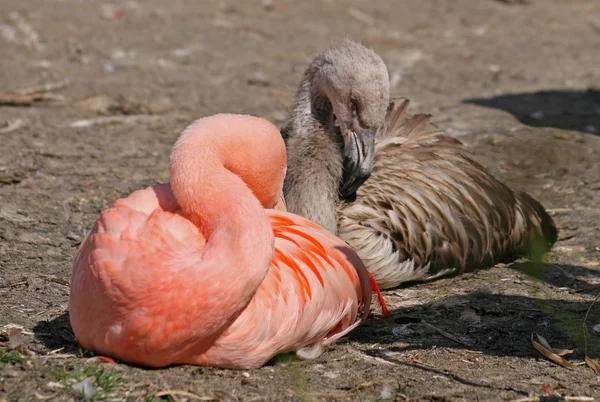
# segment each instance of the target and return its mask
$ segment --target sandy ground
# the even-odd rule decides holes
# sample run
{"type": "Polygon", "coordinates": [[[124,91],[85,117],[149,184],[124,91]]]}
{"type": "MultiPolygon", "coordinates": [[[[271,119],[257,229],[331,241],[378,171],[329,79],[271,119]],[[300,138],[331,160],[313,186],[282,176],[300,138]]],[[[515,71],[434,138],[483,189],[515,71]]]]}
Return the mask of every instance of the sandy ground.
{"type": "Polygon", "coordinates": [[[532,333],[544,336],[553,347],[575,349],[566,359],[577,364],[583,362],[585,335],[589,357],[600,359],[600,304],[591,308],[585,327],[582,320],[600,288],[600,91],[600,2],[596,0],[531,0],[525,4],[487,0],[273,1],[269,7],[258,1],[146,1],[112,2],[65,0],[1,0],[0,5],[0,323],[0,401],[73,400],[85,395],[96,400],[347,401],[402,400],[454,401],[465,400],[511,400],[548,395],[600,397],[600,378],[585,364],[564,368],[543,358],[531,345],[532,333]],[[168,180],[168,153],[179,132],[195,118],[218,112],[242,112],[262,116],[281,124],[306,63],[331,43],[345,37],[365,41],[383,56],[389,68],[394,95],[412,98],[411,112],[434,113],[434,122],[474,150],[478,160],[515,189],[527,190],[549,209],[562,229],[560,239],[544,264],[519,263],[384,292],[394,317],[385,320],[377,309],[370,320],[313,362],[280,360],[261,369],[248,372],[189,367],[149,371],[123,365],[89,363],[73,342],[67,308],[72,257],[80,241],[99,213],[115,199],[150,184],[168,180]],[[32,103],[27,106],[10,106],[16,102],[32,103]]]}

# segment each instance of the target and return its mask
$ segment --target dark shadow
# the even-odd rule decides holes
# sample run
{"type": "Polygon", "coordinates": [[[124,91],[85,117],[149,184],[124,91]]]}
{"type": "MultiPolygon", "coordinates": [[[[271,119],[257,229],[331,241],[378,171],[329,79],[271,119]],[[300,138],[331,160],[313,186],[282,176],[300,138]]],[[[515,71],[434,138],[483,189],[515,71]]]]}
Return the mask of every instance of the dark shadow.
{"type": "MultiPolygon", "coordinates": [[[[572,293],[581,293],[593,295],[600,293],[600,271],[580,266],[565,264],[552,264],[538,261],[526,260],[519,260],[508,265],[507,268],[513,269],[529,276],[533,278],[541,280],[558,288],[563,287],[568,287],[572,289],[572,293]],[[583,277],[588,278],[593,278],[598,280],[598,284],[592,284],[582,279],[583,277]]],[[[418,281],[404,282],[397,287],[390,290],[399,290],[413,287],[420,284],[435,283],[442,279],[458,278],[459,277],[479,272],[485,272],[495,267],[493,266],[479,268],[472,272],[454,272],[439,278],[423,281],[418,281]]]]}
{"type": "Polygon", "coordinates": [[[448,377],[455,381],[465,385],[480,388],[491,389],[499,391],[512,391],[528,397],[528,393],[509,386],[501,387],[476,382],[448,372],[447,370],[439,369],[430,366],[426,366],[415,362],[405,361],[371,351],[367,351],[366,354],[376,358],[382,359],[387,361],[413,370],[415,369],[427,372],[437,376],[448,377]]]}
{"type": "MultiPolygon", "coordinates": [[[[584,340],[583,321],[591,301],[577,302],[558,300],[548,300],[534,297],[485,294],[475,292],[467,296],[442,298],[430,304],[393,311],[393,320],[375,319],[376,324],[366,323],[365,328],[360,327],[349,335],[351,339],[361,340],[360,332],[364,330],[366,343],[410,342],[408,346],[389,349],[398,352],[442,346],[466,349],[470,348],[435,333],[422,336],[426,330],[420,322],[425,321],[455,335],[467,337],[471,349],[480,351],[485,354],[540,358],[539,353],[531,346],[531,333],[538,333],[552,339],[554,347],[575,348],[574,359],[584,359],[584,340]],[[417,328],[416,344],[392,335],[392,329],[404,325],[417,328]],[[473,325],[459,319],[466,308],[473,310],[482,321],[480,325],[473,325]]],[[[565,292],[597,296],[600,292],[600,271],[580,266],[563,264],[553,264],[536,261],[520,260],[506,267],[528,276],[530,281],[539,281],[540,285],[547,284],[555,288],[565,288],[565,292]]],[[[588,357],[600,358],[600,336],[590,329],[600,322],[600,302],[592,307],[587,322],[587,339],[588,357]]],[[[426,282],[412,282],[403,284],[394,290],[401,292],[404,288],[423,286],[441,286],[435,283],[439,278],[426,282]]],[[[457,278],[474,274],[451,274],[446,278],[457,278]]],[[[482,275],[492,267],[477,270],[482,275]]],[[[532,296],[537,291],[532,287],[532,296]]]]}
{"type": "MultiPolygon", "coordinates": [[[[45,346],[48,350],[55,350],[60,349],[60,354],[67,354],[71,353],[78,357],[82,357],[87,358],[95,356],[93,352],[82,347],[76,342],[70,323],[69,312],[67,311],[59,316],[49,321],[41,321],[36,324],[33,329],[35,339],[45,346]]],[[[156,368],[150,368],[122,362],[116,360],[120,363],[131,367],[142,368],[148,371],[157,371],[171,367],[175,367],[179,365],[174,365],[166,367],[156,368]]]]}
{"type": "Polygon", "coordinates": [[[471,104],[504,110],[512,114],[523,124],[536,127],[551,127],[569,130],[573,130],[600,135],[600,90],[590,89],[586,91],[552,90],[528,93],[507,94],[489,98],[480,98],[464,99],[462,103],[471,104]]]}
{"type": "MultiPolygon", "coordinates": [[[[591,308],[591,301],[569,301],[536,297],[541,286],[549,285],[556,289],[563,288],[570,293],[582,293],[596,296],[600,291],[599,281],[586,282],[587,278],[600,279],[600,271],[574,265],[554,264],[528,260],[519,260],[507,266],[527,276],[531,286],[530,296],[517,296],[491,293],[475,292],[463,296],[441,297],[430,303],[393,310],[391,319],[382,318],[378,313],[348,335],[348,340],[371,345],[376,343],[389,353],[445,347],[478,351],[486,355],[521,357],[536,359],[545,359],[532,347],[531,336],[536,333],[545,337],[554,348],[574,349],[574,353],[568,358],[582,361],[586,354],[592,358],[600,358],[600,336],[592,331],[592,327],[600,322],[600,302],[591,308]],[[475,312],[474,321],[465,320],[462,316],[467,308],[475,312]],[[454,335],[454,340],[433,330],[428,324],[454,335]],[[393,332],[400,327],[407,329],[398,336],[393,332]],[[584,331],[583,323],[588,309],[587,330],[584,331]]],[[[443,287],[453,286],[451,283],[439,284],[437,279],[423,283],[405,283],[394,290],[400,292],[405,288],[426,287],[428,291],[439,289],[443,293],[443,287]]],[[[390,354],[372,351],[378,357],[392,362],[390,354]]],[[[456,278],[474,274],[464,273],[448,276],[456,278]]],[[[476,271],[487,271],[492,267],[480,269],[476,271]]],[[[406,366],[407,362],[393,361],[406,366]]],[[[375,304],[372,311],[378,311],[375,304]]]]}
{"type": "MultiPolygon", "coordinates": [[[[382,318],[376,304],[372,310],[377,313],[344,338],[352,342],[371,344],[376,343],[389,352],[404,352],[442,347],[477,351],[487,355],[520,357],[544,359],[531,345],[531,333],[543,334],[553,347],[576,350],[568,359],[581,361],[584,356],[584,338],[583,321],[591,303],[587,301],[569,301],[536,297],[540,285],[531,286],[530,296],[522,296],[477,292],[459,296],[441,297],[432,302],[394,310],[391,318],[382,318]],[[467,308],[473,311],[481,322],[466,321],[461,317],[467,308]],[[453,335],[458,341],[452,339],[434,331],[423,321],[453,335]],[[402,326],[407,330],[398,335],[393,331],[402,326]]],[[[519,262],[512,264],[511,268],[530,276],[532,281],[539,280],[556,288],[569,287],[577,293],[595,294],[600,292],[600,285],[592,285],[581,279],[587,277],[600,278],[598,271],[578,266],[519,262]]],[[[69,314],[66,312],[52,320],[39,322],[34,328],[35,338],[51,351],[62,348],[61,353],[73,353],[79,356],[82,351],[75,341],[69,321],[69,314]]],[[[600,322],[600,302],[591,308],[587,322],[587,355],[593,358],[600,358],[600,336],[591,329],[600,322]]],[[[400,360],[379,351],[370,351],[374,357],[381,358],[400,364],[400,360]]],[[[413,285],[427,287],[430,292],[436,283],[413,285]]],[[[453,286],[450,282],[438,286],[442,287],[453,286]]]]}
{"type": "Polygon", "coordinates": [[[79,346],[76,342],[70,324],[68,311],[63,313],[63,314],[49,321],[41,321],[37,323],[33,329],[35,339],[42,343],[47,348],[50,350],[56,350],[62,348],[61,353],[79,353],[79,346]]]}
{"type": "MultiPolygon", "coordinates": [[[[426,350],[436,347],[442,347],[482,352],[484,355],[522,357],[536,359],[545,359],[532,347],[531,336],[535,333],[543,335],[554,348],[574,349],[574,353],[567,359],[581,361],[584,357],[584,341],[583,320],[591,304],[587,301],[578,302],[530,297],[474,292],[468,295],[443,298],[430,303],[394,310],[392,319],[373,317],[348,335],[350,341],[368,344],[377,343],[383,351],[376,351],[377,357],[388,359],[396,352],[404,352],[412,350],[426,350]],[[467,308],[476,314],[469,319],[460,318],[467,308]],[[428,324],[448,333],[450,337],[435,331],[428,324]],[[405,346],[397,347],[398,342],[405,346]]],[[[600,336],[593,333],[592,327],[600,321],[600,303],[591,308],[587,321],[587,355],[592,358],[600,358],[600,336]]]]}
{"type": "Polygon", "coordinates": [[[530,1],[528,0],[494,0],[494,1],[508,5],[526,5],[530,4],[530,1]]]}
{"type": "Polygon", "coordinates": [[[510,268],[516,270],[529,276],[540,280],[557,288],[569,287],[571,293],[581,293],[595,296],[600,293],[600,271],[580,266],[565,264],[553,264],[530,261],[519,261],[507,266],[510,268]],[[590,283],[584,279],[588,278],[597,283],[590,283]]]}

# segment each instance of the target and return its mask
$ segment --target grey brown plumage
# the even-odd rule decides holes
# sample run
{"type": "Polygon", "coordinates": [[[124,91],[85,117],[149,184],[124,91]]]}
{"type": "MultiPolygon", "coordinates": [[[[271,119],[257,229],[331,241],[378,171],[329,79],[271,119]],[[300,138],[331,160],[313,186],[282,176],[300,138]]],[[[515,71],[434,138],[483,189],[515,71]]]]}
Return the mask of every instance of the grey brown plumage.
{"type": "Polygon", "coordinates": [[[373,171],[370,179],[358,189],[356,202],[341,204],[338,211],[338,233],[361,257],[381,288],[390,288],[407,281],[425,280],[453,272],[464,272],[545,252],[557,239],[557,230],[551,218],[537,201],[525,193],[516,193],[497,180],[476,162],[460,141],[446,135],[432,124],[429,115],[411,115],[406,112],[409,101],[391,102],[385,124],[378,132],[373,171]]]}
{"type": "Polygon", "coordinates": [[[526,193],[516,193],[496,179],[481,166],[458,140],[446,135],[431,123],[429,115],[411,115],[407,113],[408,101],[389,101],[389,80],[384,61],[373,51],[349,40],[330,48],[314,59],[303,76],[289,120],[282,130],[288,153],[288,170],[284,185],[285,200],[289,211],[310,219],[342,238],[354,248],[383,290],[408,281],[431,279],[452,272],[464,272],[547,251],[556,240],[557,230],[552,220],[541,205],[526,193]],[[377,131],[371,176],[356,192],[354,200],[342,198],[338,190],[343,179],[344,162],[342,137],[355,126],[377,131]]]}

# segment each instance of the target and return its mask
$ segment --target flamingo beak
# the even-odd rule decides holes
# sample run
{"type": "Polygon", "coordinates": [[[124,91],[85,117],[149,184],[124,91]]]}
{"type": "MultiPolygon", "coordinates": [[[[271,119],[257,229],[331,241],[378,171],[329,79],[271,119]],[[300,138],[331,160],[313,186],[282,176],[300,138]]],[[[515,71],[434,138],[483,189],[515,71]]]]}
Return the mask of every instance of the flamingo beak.
{"type": "Polygon", "coordinates": [[[282,194],[279,199],[277,203],[273,208],[274,210],[283,211],[287,211],[285,200],[283,194],[282,194]]]}
{"type": "Polygon", "coordinates": [[[342,181],[338,192],[343,200],[351,202],[355,200],[357,190],[371,175],[373,168],[376,130],[370,130],[352,131],[350,129],[344,137],[343,168],[342,181]]]}

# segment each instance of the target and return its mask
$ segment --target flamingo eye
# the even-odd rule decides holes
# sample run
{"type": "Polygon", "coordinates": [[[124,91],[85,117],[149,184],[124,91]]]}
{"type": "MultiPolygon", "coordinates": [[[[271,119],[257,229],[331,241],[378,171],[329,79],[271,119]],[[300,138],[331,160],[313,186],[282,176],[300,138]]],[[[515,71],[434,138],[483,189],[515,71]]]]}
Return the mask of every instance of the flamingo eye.
{"type": "Polygon", "coordinates": [[[366,127],[360,116],[358,103],[356,100],[352,100],[351,103],[351,108],[353,116],[353,119],[357,122],[360,127],[366,127]]]}
{"type": "Polygon", "coordinates": [[[352,100],[351,103],[350,107],[352,111],[354,119],[355,118],[359,118],[358,110],[358,106],[356,101],[352,100]]]}

